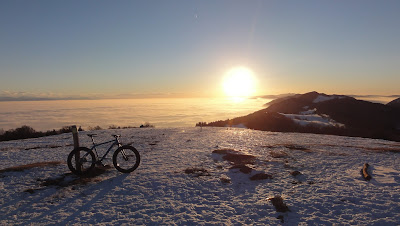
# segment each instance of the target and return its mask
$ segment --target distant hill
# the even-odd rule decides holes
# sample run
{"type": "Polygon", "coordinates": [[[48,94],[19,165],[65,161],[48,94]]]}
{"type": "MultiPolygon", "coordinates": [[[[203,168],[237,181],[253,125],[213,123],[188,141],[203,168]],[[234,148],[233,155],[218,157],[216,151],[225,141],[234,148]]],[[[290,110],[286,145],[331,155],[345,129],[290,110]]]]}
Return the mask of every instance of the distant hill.
{"type": "Polygon", "coordinates": [[[316,92],[311,92],[303,94],[297,94],[292,96],[280,98],[268,103],[269,107],[245,116],[232,119],[218,121],[205,124],[205,126],[221,126],[244,127],[259,130],[287,132],[296,132],[315,133],[376,138],[400,141],[400,98],[387,104],[387,105],[360,100],[344,95],[328,95],[316,92]]]}

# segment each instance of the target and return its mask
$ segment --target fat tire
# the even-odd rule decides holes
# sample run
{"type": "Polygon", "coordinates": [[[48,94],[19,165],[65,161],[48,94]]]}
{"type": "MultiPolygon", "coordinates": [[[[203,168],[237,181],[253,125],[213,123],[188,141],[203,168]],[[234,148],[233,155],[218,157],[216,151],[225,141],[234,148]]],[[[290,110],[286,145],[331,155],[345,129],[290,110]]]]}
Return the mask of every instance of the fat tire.
{"type": "Polygon", "coordinates": [[[113,164],[115,168],[119,171],[123,173],[130,173],[136,169],[139,166],[140,162],[140,154],[134,147],[127,145],[120,147],[114,152],[113,157],[113,164]],[[121,167],[119,163],[124,159],[120,158],[122,157],[122,151],[124,150],[131,153],[128,154],[130,155],[134,154],[135,158],[136,159],[132,162],[133,166],[131,167],[129,166],[128,168],[124,167],[121,167]]]}
{"type": "Polygon", "coordinates": [[[85,147],[79,147],[75,149],[68,155],[67,162],[68,167],[71,171],[73,173],[77,175],[83,175],[89,173],[95,167],[96,159],[96,158],[93,152],[89,149],[85,147]],[[88,159],[92,161],[85,161],[90,164],[87,167],[82,170],[77,170],[75,166],[75,154],[78,152],[80,152],[80,156],[89,152],[89,155],[85,158],[90,158],[88,159]]]}

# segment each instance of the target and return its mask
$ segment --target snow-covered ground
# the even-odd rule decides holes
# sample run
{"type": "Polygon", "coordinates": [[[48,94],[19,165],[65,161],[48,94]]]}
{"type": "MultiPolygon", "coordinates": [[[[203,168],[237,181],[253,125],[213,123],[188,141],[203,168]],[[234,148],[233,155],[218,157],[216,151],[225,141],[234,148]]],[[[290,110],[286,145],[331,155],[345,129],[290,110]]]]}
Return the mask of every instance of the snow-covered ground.
{"type": "MultiPolygon", "coordinates": [[[[138,169],[130,174],[123,174],[112,168],[87,183],[70,184],[65,186],[42,186],[43,181],[53,178],[73,179],[65,163],[33,168],[18,172],[0,172],[0,225],[55,224],[123,224],[146,225],[241,224],[268,225],[281,224],[281,218],[286,225],[330,224],[400,225],[400,143],[379,140],[322,135],[266,132],[235,128],[189,128],[163,129],[151,128],[144,129],[108,130],[98,131],[97,142],[111,139],[111,134],[120,133],[124,143],[132,142],[141,154],[142,160],[138,169]],[[246,165],[253,170],[247,174],[241,172],[239,168],[231,168],[231,164],[221,153],[212,151],[231,149],[240,154],[255,156],[253,163],[246,165]],[[279,194],[291,211],[283,213],[277,212],[269,199],[279,194]],[[370,163],[372,180],[368,182],[361,177],[360,171],[364,163],[370,163]],[[267,173],[274,178],[253,181],[248,178],[258,173],[267,173]],[[293,176],[294,171],[299,171],[301,175],[293,176]]],[[[65,161],[71,149],[72,139],[71,133],[56,136],[0,143],[0,155],[1,169],[38,162],[65,161]]],[[[80,132],[81,145],[89,145],[89,138],[80,132]]]]}

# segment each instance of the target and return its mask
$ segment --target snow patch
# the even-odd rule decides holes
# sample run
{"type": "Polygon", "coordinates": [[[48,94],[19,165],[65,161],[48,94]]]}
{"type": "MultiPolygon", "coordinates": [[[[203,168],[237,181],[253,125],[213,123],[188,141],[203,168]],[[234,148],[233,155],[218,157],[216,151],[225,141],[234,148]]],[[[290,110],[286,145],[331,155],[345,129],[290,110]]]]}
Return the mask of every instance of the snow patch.
{"type": "Polygon", "coordinates": [[[345,127],[345,125],[341,123],[339,123],[329,118],[329,116],[324,114],[321,115],[317,114],[312,114],[315,113],[316,109],[312,109],[314,110],[304,111],[306,112],[301,112],[301,114],[287,114],[279,113],[282,115],[293,120],[296,123],[302,126],[312,125],[324,127],[345,127]]]}
{"type": "Polygon", "coordinates": [[[310,109],[299,113],[301,114],[299,115],[308,115],[315,114],[317,110],[315,107],[314,109],[310,109]]]}
{"type": "Polygon", "coordinates": [[[318,103],[330,100],[337,99],[342,99],[346,97],[344,96],[336,95],[328,96],[322,95],[318,95],[313,101],[313,103],[318,103]]]}

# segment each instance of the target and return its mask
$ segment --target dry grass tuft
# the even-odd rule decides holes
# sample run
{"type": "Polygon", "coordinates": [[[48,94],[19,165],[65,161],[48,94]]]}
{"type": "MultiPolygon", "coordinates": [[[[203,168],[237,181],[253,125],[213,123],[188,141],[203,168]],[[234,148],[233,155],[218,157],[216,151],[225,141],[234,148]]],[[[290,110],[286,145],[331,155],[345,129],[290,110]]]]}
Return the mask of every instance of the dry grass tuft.
{"type": "Polygon", "coordinates": [[[206,169],[202,168],[188,168],[183,171],[187,174],[192,174],[196,177],[203,176],[210,176],[210,174],[206,169]]]}
{"type": "Polygon", "coordinates": [[[283,201],[282,197],[278,195],[276,195],[276,196],[272,198],[268,198],[274,206],[277,212],[285,212],[290,211],[288,207],[283,201]]]}
{"type": "Polygon", "coordinates": [[[50,162],[41,162],[29,164],[17,166],[7,168],[0,170],[0,173],[9,172],[17,172],[38,167],[43,167],[59,165],[64,163],[65,162],[57,161],[52,161],[50,162]]]}

